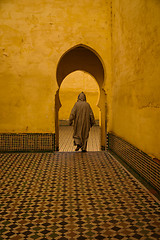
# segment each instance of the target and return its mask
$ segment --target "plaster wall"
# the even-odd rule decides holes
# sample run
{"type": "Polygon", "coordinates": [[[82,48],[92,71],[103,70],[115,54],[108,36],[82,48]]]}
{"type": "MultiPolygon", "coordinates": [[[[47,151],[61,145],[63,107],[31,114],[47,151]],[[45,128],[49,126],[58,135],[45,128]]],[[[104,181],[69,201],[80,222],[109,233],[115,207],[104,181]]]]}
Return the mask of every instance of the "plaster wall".
{"type": "Polygon", "coordinates": [[[55,94],[58,88],[56,77],[56,71],[59,60],[64,53],[76,45],[83,44],[93,48],[101,57],[107,78],[105,84],[110,84],[110,73],[111,71],[109,62],[110,60],[110,21],[108,20],[110,15],[110,1],[100,0],[77,0],[79,1],[72,0],[68,1],[62,0],[45,0],[47,1],[40,0],[36,1],[26,0],[16,1],[18,0],[1,0],[0,3],[0,97],[0,110],[1,114],[0,123],[0,132],[14,132],[18,133],[37,132],[55,132],[55,123],[54,100],[55,94]]]}
{"type": "Polygon", "coordinates": [[[160,0],[136,0],[132,1],[128,0],[114,0],[112,8],[112,68],[113,72],[112,85],[113,89],[112,108],[112,132],[121,137],[132,144],[151,156],[154,157],[160,158],[160,87],[160,6],[160,0]]]}

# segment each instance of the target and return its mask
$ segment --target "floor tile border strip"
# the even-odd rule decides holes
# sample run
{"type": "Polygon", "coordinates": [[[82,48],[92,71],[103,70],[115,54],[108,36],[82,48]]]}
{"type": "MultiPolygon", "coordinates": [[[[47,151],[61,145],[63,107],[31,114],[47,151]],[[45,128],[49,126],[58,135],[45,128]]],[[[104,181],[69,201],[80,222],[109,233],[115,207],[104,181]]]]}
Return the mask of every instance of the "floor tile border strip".
{"type": "Polygon", "coordinates": [[[139,176],[134,170],[127,167],[126,168],[126,164],[123,163],[120,158],[119,158],[111,151],[109,151],[105,154],[107,154],[117,162],[128,174],[132,176],[137,183],[146,191],[148,192],[155,201],[159,204],[160,204],[160,196],[159,192],[157,196],[157,194],[154,194],[150,191],[151,185],[150,185],[144,181],[144,179],[139,176]]]}
{"type": "Polygon", "coordinates": [[[158,174],[160,171],[160,163],[156,161],[149,156],[145,153],[132,145],[131,144],[112,133],[108,133],[108,150],[110,150],[123,160],[130,166],[147,181],[152,184],[152,186],[156,188],[159,192],[160,190],[160,175],[158,174]]]}
{"type": "Polygon", "coordinates": [[[45,152],[51,152],[55,151],[55,133],[0,133],[0,152],[45,152]]]}

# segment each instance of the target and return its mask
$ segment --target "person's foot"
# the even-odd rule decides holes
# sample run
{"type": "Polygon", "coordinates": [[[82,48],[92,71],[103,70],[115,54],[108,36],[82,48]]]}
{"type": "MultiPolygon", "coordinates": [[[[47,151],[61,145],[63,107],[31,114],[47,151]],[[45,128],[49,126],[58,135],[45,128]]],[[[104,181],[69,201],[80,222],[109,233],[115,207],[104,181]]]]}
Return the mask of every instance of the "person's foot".
{"type": "Polygon", "coordinates": [[[87,152],[87,151],[82,149],[82,152],[87,152]]]}
{"type": "Polygon", "coordinates": [[[76,151],[77,151],[82,147],[79,145],[78,144],[75,150],[76,151]]]}

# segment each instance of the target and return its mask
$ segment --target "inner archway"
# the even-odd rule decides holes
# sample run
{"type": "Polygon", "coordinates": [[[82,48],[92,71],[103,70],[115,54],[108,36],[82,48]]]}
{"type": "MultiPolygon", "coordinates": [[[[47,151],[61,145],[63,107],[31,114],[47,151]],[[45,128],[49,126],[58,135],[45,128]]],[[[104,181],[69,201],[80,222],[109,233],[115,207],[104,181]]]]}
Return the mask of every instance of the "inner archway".
{"type": "Polygon", "coordinates": [[[64,152],[68,152],[73,151],[75,150],[75,146],[73,144],[73,126],[68,126],[68,123],[69,115],[74,105],[77,100],[79,93],[83,91],[85,93],[87,101],[90,105],[93,111],[96,122],[96,123],[90,130],[90,132],[87,147],[87,151],[99,151],[100,149],[100,135],[99,118],[100,112],[99,108],[97,104],[99,100],[99,87],[96,81],[93,77],[93,76],[85,72],[81,71],[77,71],[70,73],[63,81],[60,87],[59,94],[60,101],[62,105],[60,109],[59,110],[59,151],[64,152]]]}
{"type": "Polygon", "coordinates": [[[78,70],[86,72],[92,75],[96,80],[100,90],[100,96],[98,105],[100,109],[100,114],[101,136],[101,149],[105,149],[105,131],[106,133],[105,126],[105,93],[103,89],[102,88],[104,80],[104,69],[101,58],[100,57],[94,50],[85,45],[78,45],[65,52],[62,56],[59,61],[57,68],[57,81],[59,88],[57,91],[55,98],[55,130],[56,138],[55,145],[57,151],[59,148],[59,119],[58,114],[60,106],[61,108],[61,103],[59,97],[59,90],[63,80],[64,80],[66,76],[75,71],[78,70]]]}

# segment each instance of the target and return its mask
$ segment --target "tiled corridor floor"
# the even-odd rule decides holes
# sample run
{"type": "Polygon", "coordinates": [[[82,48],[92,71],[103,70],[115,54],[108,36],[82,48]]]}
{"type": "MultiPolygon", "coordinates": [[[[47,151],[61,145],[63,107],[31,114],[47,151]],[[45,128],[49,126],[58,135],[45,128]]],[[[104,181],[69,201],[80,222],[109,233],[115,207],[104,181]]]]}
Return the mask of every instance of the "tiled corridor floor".
{"type": "MultiPolygon", "coordinates": [[[[59,131],[59,151],[62,152],[70,152],[75,150],[75,146],[73,144],[73,127],[71,126],[60,126],[59,131]]],[[[88,142],[87,149],[87,151],[99,151],[100,149],[100,127],[98,126],[93,126],[90,130],[88,142]]]]}
{"type": "Polygon", "coordinates": [[[10,153],[0,154],[1,172],[0,207],[0,226],[1,232],[0,239],[8,239],[21,240],[25,239],[48,240],[52,239],[58,240],[77,239],[81,240],[90,239],[125,239],[144,239],[148,240],[153,239],[160,239],[160,206],[144,187],[128,172],[122,166],[117,160],[108,153],[107,152],[90,152],[84,153],[80,152],[40,153],[10,153]]]}

